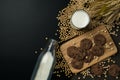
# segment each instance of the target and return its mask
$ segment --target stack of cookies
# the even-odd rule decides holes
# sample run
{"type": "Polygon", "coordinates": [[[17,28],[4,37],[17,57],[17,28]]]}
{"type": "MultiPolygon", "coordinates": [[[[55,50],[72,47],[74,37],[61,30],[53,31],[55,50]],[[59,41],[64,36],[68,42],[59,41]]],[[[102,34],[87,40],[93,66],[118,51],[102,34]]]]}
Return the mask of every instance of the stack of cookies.
{"type": "Polygon", "coordinates": [[[98,34],[94,36],[94,40],[92,43],[92,40],[86,38],[82,39],[80,43],[80,47],[71,46],[67,48],[67,54],[70,58],[74,58],[73,59],[71,63],[72,67],[74,67],[76,69],[81,69],[82,68],[84,63],[90,63],[94,58],[95,57],[99,57],[103,55],[104,53],[104,46],[103,48],[104,44],[105,46],[106,40],[105,36],[101,34],[98,34]]]}

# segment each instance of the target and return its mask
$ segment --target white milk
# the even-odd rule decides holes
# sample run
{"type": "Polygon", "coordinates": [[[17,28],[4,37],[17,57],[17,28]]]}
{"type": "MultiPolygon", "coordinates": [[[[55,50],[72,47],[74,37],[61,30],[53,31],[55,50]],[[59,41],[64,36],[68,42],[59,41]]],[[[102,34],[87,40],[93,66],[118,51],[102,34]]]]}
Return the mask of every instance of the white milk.
{"type": "Polygon", "coordinates": [[[81,29],[84,28],[89,24],[90,20],[89,15],[87,14],[88,13],[83,10],[79,10],[74,13],[73,14],[71,18],[71,23],[73,28],[77,29],[81,29]]]}
{"type": "Polygon", "coordinates": [[[53,61],[54,60],[52,55],[51,52],[46,52],[44,56],[43,57],[38,69],[37,73],[35,77],[35,80],[47,80],[49,75],[49,71],[50,71],[52,67],[53,61]]]}

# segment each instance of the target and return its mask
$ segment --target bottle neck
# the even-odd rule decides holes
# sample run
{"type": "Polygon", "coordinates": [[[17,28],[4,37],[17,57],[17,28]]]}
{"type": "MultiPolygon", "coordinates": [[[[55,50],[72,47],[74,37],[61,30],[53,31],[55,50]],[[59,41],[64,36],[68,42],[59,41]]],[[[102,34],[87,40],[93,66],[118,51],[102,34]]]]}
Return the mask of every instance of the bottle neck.
{"type": "Polygon", "coordinates": [[[54,48],[55,50],[56,44],[57,46],[57,41],[53,39],[50,39],[48,43],[48,50],[46,50],[51,52],[54,48]]]}
{"type": "Polygon", "coordinates": [[[55,50],[57,43],[57,41],[53,39],[49,39],[49,40],[45,48],[44,52],[50,52],[51,53],[54,58],[55,56],[55,50]]]}

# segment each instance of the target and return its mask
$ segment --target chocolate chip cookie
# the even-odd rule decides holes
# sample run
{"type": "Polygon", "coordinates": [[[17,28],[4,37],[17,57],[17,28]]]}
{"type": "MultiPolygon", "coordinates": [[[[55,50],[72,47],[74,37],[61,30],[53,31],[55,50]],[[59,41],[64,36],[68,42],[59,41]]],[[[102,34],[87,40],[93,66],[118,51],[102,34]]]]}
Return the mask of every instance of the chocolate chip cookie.
{"type": "Polygon", "coordinates": [[[72,67],[76,69],[81,69],[83,66],[84,62],[82,60],[80,61],[75,60],[77,59],[73,59],[71,63],[72,67]]]}
{"type": "Polygon", "coordinates": [[[93,74],[98,76],[103,74],[104,71],[102,65],[101,67],[98,63],[92,66],[91,67],[91,73],[93,73],[93,74]]]}
{"type": "Polygon", "coordinates": [[[116,64],[112,64],[109,69],[108,72],[108,74],[114,77],[118,76],[120,73],[120,67],[116,64]]]}
{"type": "Polygon", "coordinates": [[[96,34],[98,35],[95,35],[94,40],[95,45],[102,45],[103,46],[106,42],[106,37],[105,39],[104,35],[100,34],[96,34]]]}
{"type": "Polygon", "coordinates": [[[67,48],[67,55],[71,58],[75,58],[78,53],[79,55],[79,49],[78,48],[74,46],[71,46],[67,48]]]}
{"type": "Polygon", "coordinates": [[[85,64],[86,63],[90,63],[94,58],[94,57],[91,51],[87,51],[86,53],[86,57],[84,59],[85,64]]]}
{"type": "Polygon", "coordinates": [[[92,52],[94,56],[98,56],[99,57],[103,55],[104,53],[104,47],[100,46],[95,46],[92,48],[92,52]]]}
{"type": "Polygon", "coordinates": [[[91,40],[86,38],[82,40],[81,39],[80,46],[81,48],[87,50],[89,50],[92,46],[93,44],[91,40]]]}
{"type": "Polygon", "coordinates": [[[80,48],[79,47],[79,52],[76,56],[75,59],[79,61],[84,59],[86,55],[86,54],[85,50],[84,50],[80,48]]]}

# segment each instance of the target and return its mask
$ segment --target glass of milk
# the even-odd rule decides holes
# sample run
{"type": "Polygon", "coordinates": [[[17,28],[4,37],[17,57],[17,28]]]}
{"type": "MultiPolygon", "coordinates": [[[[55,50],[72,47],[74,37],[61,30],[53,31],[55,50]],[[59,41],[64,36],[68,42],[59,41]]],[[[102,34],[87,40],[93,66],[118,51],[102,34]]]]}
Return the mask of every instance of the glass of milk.
{"type": "Polygon", "coordinates": [[[32,75],[31,80],[51,80],[52,72],[54,68],[55,64],[55,48],[57,44],[57,41],[53,39],[51,39],[48,41],[48,45],[47,43],[46,47],[38,57],[38,59],[34,70],[32,75]]]}
{"type": "Polygon", "coordinates": [[[72,27],[73,28],[78,30],[84,28],[89,24],[90,20],[90,18],[87,12],[83,10],[78,10],[76,11],[75,11],[71,17],[70,23],[72,27]]]}

